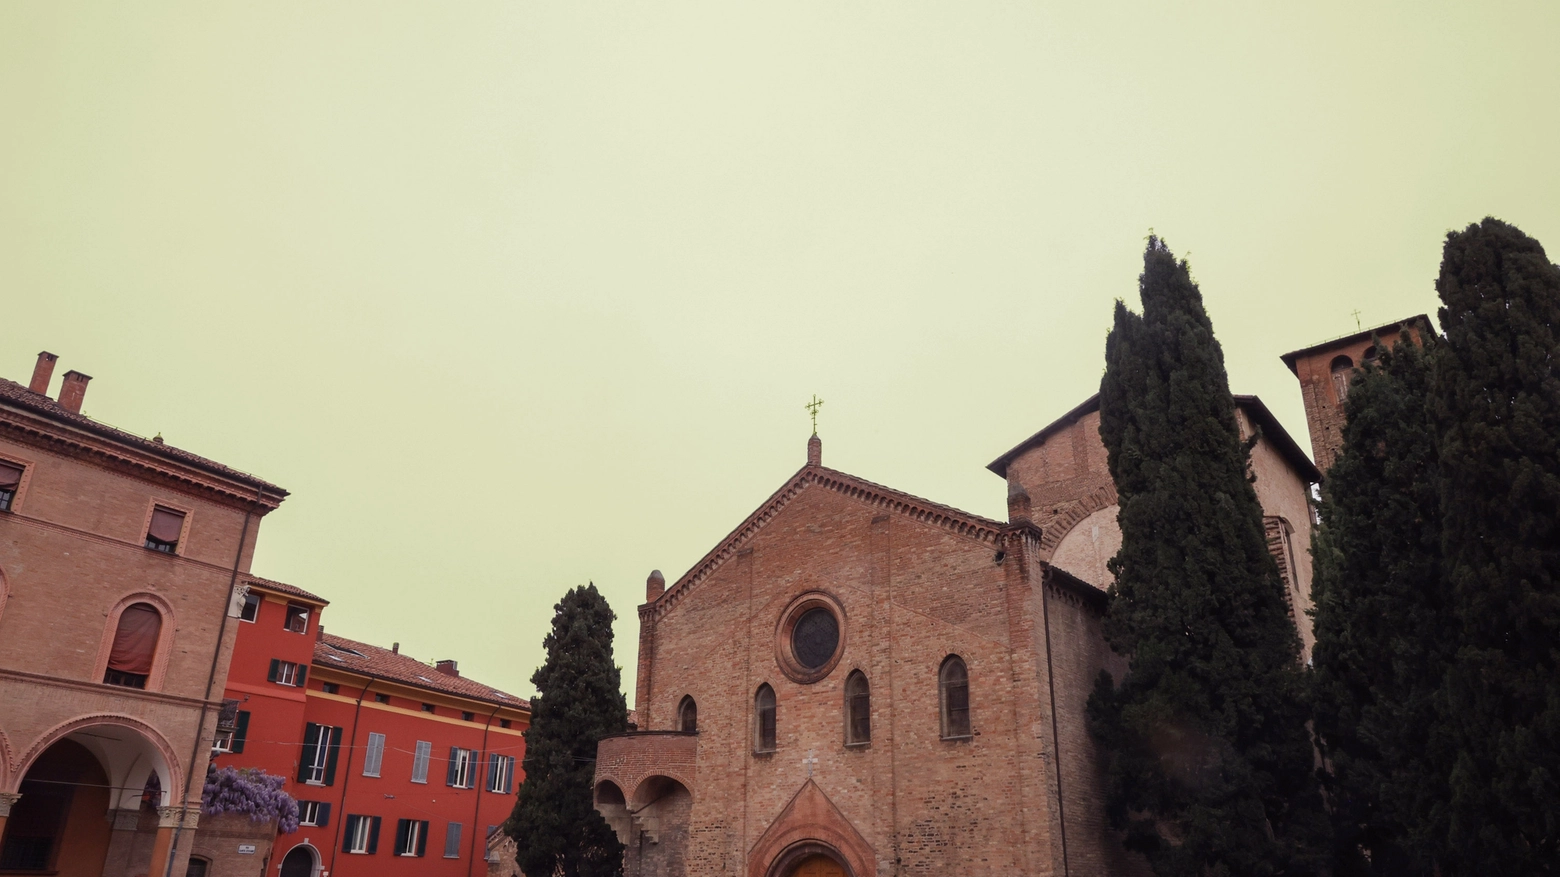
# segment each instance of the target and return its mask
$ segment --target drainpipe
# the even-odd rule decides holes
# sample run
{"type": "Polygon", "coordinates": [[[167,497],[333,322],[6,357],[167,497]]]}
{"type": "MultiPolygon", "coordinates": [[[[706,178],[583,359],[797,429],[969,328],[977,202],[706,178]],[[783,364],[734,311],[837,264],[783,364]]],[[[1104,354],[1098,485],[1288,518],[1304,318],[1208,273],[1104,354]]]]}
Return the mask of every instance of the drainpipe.
{"type": "MultiPolygon", "coordinates": [[[[241,532],[241,536],[230,577],[229,591],[223,605],[218,638],[214,649],[192,750],[188,765],[184,793],[185,800],[180,802],[179,820],[174,832],[163,877],[171,877],[173,864],[177,857],[180,841],[187,817],[187,804],[196,761],[199,757],[205,720],[208,714],[208,709],[228,620],[243,554],[246,547],[249,527],[253,514],[253,507],[246,510],[241,532]]],[[[263,489],[257,488],[255,506],[259,505],[263,498],[263,489]]]]}
{"type": "Polygon", "coordinates": [[[352,729],[348,738],[348,748],[347,769],[342,781],[341,794],[339,805],[340,812],[336,816],[336,829],[331,847],[330,873],[335,874],[335,858],[340,846],[341,834],[346,816],[346,794],[352,773],[351,766],[351,753],[355,748],[355,736],[363,700],[375,677],[368,676],[357,700],[353,718],[352,729]]]}
{"type": "Polygon", "coordinates": [[[1060,832],[1061,851],[1063,856],[1064,877],[1070,877],[1070,871],[1066,831],[1065,810],[1062,782],[1062,762],[1058,726],[1051,639],[1051,631],[1049,623],[1047,592],[1050,577],[1048,570],[1041,578],[1040,585],[1042,604],[1042,614],[1046,640],[1047,681],[1049,690],[1051,710],[1051,718],[1057,787],[1057,801],[1060,832]]]}
{"type": "MultiPolygon", "coordinates": [[[[479,783],[476,790],[476,802],[474,806],[470,852],[472,859],[468,866],[468,877],[472,866],[476,861],[475,849],[480,821],[480,801],[484,783],[479,783]]],[[[482,751],[487,752],[489,734],[493,720],[497,713],[502,707],[496,707],[486,723],[482,743],[482,751]]],[[[486,838],[484,834],[484,847],[486,843],[486,838]]]]}

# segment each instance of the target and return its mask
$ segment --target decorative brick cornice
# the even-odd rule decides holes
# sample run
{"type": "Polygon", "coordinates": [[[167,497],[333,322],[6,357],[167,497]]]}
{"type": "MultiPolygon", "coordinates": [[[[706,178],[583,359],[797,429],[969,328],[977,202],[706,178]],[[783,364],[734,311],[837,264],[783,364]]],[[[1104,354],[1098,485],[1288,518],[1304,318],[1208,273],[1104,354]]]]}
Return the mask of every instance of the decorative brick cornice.
{"type": "Polygon", "coordinates": [[[163,482],[184,491],[203,495],[228,505],[250,508],[261,514],[274,510],[286,495],[286,491],[257,481],[253,484],[207,472],[196,466],[183,464],[134,449],[124,444],[27,416],[13,409],[0,406],[0,435],[62,455],[72,457],[95,466],[139,479],[163,482]]]}
{"type": "Polygon", "coordinates": [[[655,601],[639,606],[641,621],[660,619],[696,587],[740,551],[802,491],[814,486],[836,492],[863,503],[942,528],[962,537],[993,546],[1001,544],[1008,525],[873,483],[845,473],[819,466],[804,466],[764,503],[655,601]]]}

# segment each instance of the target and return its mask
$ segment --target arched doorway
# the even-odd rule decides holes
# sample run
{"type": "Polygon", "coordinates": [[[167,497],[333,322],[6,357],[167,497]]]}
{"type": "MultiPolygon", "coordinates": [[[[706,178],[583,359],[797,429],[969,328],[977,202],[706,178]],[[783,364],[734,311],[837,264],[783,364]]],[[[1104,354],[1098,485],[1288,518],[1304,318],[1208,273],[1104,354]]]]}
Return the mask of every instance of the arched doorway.
{"type": "Polygon", "coordinates": [[[843,867],[831,857],[821,854],[815,854],[800,861],[789,873],[788,877],[847,877],[847,873],[843,867]]]}
{"type": "Polygon", "coordinates": [[[283,860],[280,869],[280,877],[313,877],[316,869],[317,855],[313,847],[307,844],[300,844],[289,851],[283,860]]]}
{"type": "Polygon", "coordinates": [[[0,843],[0,870],[48,871],[63,875],[101,875],[111,836],[110,824],[104,817],[111,804],[111,783],[103,765],[87,747],[72,739],[62,739],[47,748],[29,766],[19,787],[21,797],[13,807],[0,843]]]}

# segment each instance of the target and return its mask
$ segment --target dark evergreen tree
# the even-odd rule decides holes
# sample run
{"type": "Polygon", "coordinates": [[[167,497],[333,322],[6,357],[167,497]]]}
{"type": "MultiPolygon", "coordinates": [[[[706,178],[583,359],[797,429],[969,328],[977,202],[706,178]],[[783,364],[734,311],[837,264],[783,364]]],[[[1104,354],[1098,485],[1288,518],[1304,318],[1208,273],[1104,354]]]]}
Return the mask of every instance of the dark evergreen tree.
{"type": "Polygon", "coordinates": [[[1488,219],[1448,236],[1437,287],[1444,305],[1438,314],[1446,340],[1434,363],[1433,404],[1439,429],[1443,563],[1462,638],[1445,686],[1444,723],[1457,742],[1448,803],[1448,874],[1554,874],[1560,871],[1560,373],[1560,272],[1535,241],[1505,222],[1488,219]]]}
{"type": "Polygon", "coordinates": [[[1439,563],[1441,530],[1436,436],[1429,407],[1430,359],[1436,344],[1429,326],[1421,326],[1422,349],[1404,333],[1395,348],[1358,372],[1346,398],[1342,450],[1323,483],[1322,525],[1313,541],[1315,624],[1313,689],[1316,730],[1330,769],[1327,779],[1339,874],[1429,875],[1445,837],[1436,812],[1446,797],[1445,738],[1436,731],[1438,692],[1459,636],[1448,606],[1439,563]]]}
{"type": "Polygon", "coordinates": [[[571,589],[556,606],[551,632],[545,637],[546,661],[530,679],[539,693],[532,701],[532,721],[526,733],[525,776],[519,790],[517,803],[506,827],[518,846],[517,862],[524,873],[536,877],[614,877],[621,874],[623,846],[593,805],[593,781],[597,741],[606,736],[627,730],[627,710],[612,649],[614,613],[592,584],[571,589]]]}
{"type": "Polygon", "coordinates": [[[1106,754],[1108,817],[1159,874],[1204,877],[1319,873],[1327,861],[1327,823],[1314,773],[1296,632],[1276,564],[1267,551],[1261,510],[1248,475],[1249,446],[1241,443],[1220,347],[1189,271],[1158,238],[1150,238],[1140,279],[1141,317],[1118,301],[1100,393],[1101,431],[1119,498],[1122,547],[1110,564],[1116,579],[1110,590],[1106,635],[1114,650],[1130,658],[1129,672],[1118,684],[1103,672],[1088,706],[1091,727],[1106,754]]]}

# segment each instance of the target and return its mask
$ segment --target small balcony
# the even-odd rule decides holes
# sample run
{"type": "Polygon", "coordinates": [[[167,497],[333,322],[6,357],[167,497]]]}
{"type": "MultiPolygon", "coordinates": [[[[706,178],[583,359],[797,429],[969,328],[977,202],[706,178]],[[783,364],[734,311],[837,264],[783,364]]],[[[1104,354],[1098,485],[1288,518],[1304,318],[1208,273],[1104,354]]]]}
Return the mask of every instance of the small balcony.
{"type": "Polygon", "coordinates": [[[684,822],[696,788],[698,736],[696,732],[666,731],[639,731],[604,738],[598,744],[595,778],[595,805],[623,843],[628,844],[642,833],[653,843],[658,843],[662,829],[669,819],[678,824],[684,822]]]}

